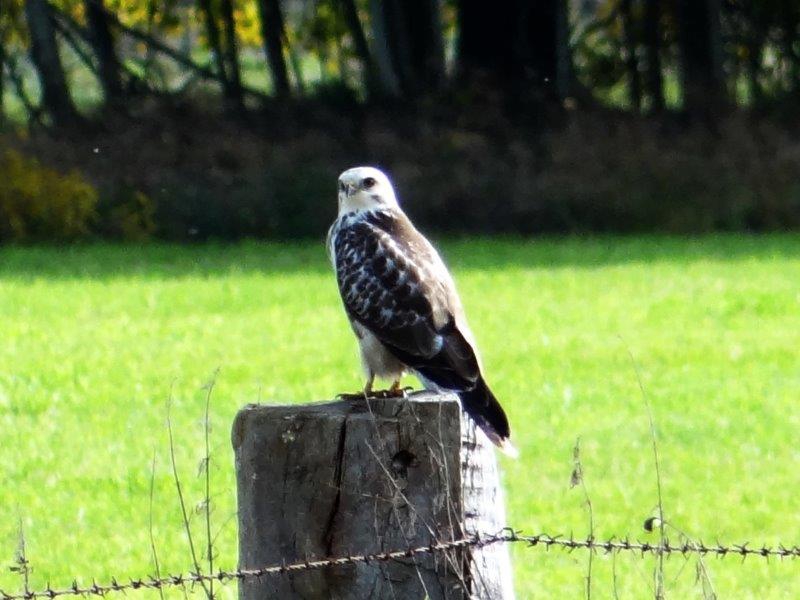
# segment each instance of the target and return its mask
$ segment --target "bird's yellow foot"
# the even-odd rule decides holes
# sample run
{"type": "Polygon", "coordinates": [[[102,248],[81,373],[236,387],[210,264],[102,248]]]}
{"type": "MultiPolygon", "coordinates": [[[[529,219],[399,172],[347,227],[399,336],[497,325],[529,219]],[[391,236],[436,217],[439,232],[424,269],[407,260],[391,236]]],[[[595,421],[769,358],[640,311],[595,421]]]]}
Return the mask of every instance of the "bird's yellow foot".
{"type": "Polygon", "coordinates": [[[385,399],[392,398],[406,398],[413,389],[410,385],[402,388],[398,385],[394,385],[386,390],[373,391],[370,395],[370,397],[385,399]]]}
{"type": "Polygon", "coordinates": [[[373,399],[407,398],[409,394],[414,389],[410,386],[393,388],[383,390],[371,390],[368,392],[363,391],[354,393],[340,393],[336,395],[336,400],[353,401],[361,401],[373,399]]]}
{"type": "Polygon", "coordinates": [[[373,396],[372,386],[374,382],[374,375],[370,375],[364,387],[363,391],[354,394],[348,393],[341,393],[336,396],[337,400],[354,401],[365,400],[373,396]]]}

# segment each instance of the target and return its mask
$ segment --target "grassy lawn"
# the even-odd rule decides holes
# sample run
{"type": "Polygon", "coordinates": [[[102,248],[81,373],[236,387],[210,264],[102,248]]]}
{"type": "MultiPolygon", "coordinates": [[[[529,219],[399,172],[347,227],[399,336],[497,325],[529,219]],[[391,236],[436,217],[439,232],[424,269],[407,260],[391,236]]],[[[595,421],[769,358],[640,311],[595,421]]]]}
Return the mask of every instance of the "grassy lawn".
{"type": "MultiPolygon", "coordinates": [[[[658,430],[665,514],[677,528],[707,541],[800,544],[800,500],[798,496],[800,405],[800,236],[743,237],[692,238],[607,238],[530,241],[499,240],[453,241],[443,244],[481,346],[490,381],[509,412],[521,458],[503,461],[510,522],[528,532],[586,535],[588,518],[581,489],[570,489],[573,445],[580,438],[584,474],[593,505],[596,535],[657,540],[641,528],[658,503],[648,421],[634,366],[638,367],[658,430]]],[[[126,577],[152,573],[148,527],[151,460],[156,455],[154,532],[163,570],[184,572],[190,568],[168,456],[166,406],[170,393],[179,467],[192,508],[204,497],[197,468],[203,455],[204,385],[220,367],[212,400],[213,520],[221,530],[216,544],[220,566],[231,567],[236,563],[235,494],[228,428],[238,407],[250,401],[298,402],[325,399],[362,383],[352,340],[321,243],[304,245],[246,244],[231,246],[108,246],[0,249],[0,589],[19,590],[20,578],[11,572],[19,522],[23,524],[34,584],[70,585],[73,576],[126,577]]],[[[720,598],[791,598],[800,587],[800,562],[708,558],[705,563],[720,598]]],[[[515,574],[519,598],[579,598],[583,593],[587,554],[515,547],[515,574]]],[[[652,597],[652,559],[631,556],[594,558],[593,598],[613,598],[613,581],[621,598],[652,597]]],[[[666,563],[667,591],[674,598],[702,597],[693,562],[675,556],[666,563]]],[[[193,521],[199,536],[203,518],[195,511],[193,521]]]]}

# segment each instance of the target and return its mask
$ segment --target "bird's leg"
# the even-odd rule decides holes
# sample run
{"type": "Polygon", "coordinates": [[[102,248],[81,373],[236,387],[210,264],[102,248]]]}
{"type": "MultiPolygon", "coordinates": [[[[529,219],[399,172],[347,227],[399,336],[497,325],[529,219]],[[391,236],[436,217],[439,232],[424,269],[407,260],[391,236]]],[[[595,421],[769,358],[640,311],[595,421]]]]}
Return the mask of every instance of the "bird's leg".
{"type": "Polygon", "coordinates": [[[407,397],[408,393],[412,388],[408,387],[404,388],[401,387],[401,378],[398,377],[388,389],[374,392],[371,393],[375,397],[387,399],[388,398],[403,398],[407,397]]]}
{"type": "Polygon", "coordinates": [[[366,399],[371,395],[374,381],[375,377],[374,373],[370,373],[363,390],[363,394],[366,399]]]}
{"type": "Polygon", "coordinates": [[[406,395],[405,391],[401,387],[401,379],[399,376],[392,384],[387,391],[387,397],[403,397],[406,395]]]}
{"type": "Polygon", "coordinates": [[[346,393],[338,394],[337,398],[343,400],[355,401],[360,400],[367,400],[371,398],[385,399],[392,398],[406,398],[409,392],[414,389],[411,387],[401,387],[401,377],[397,378],[387,390],[373,390],[375,377],[375,373],[370,373],[362,391],[354,394],[346,393]]]}
{"type": "Polygon", "coordinates": [[[375,375],[371,373],[368,378],[362,391],[355,393],[343,393],[337,394],[337,399],[348,401],[362,401],[367,399],[373,395],[372,388],[374,381],[375,375]]]}

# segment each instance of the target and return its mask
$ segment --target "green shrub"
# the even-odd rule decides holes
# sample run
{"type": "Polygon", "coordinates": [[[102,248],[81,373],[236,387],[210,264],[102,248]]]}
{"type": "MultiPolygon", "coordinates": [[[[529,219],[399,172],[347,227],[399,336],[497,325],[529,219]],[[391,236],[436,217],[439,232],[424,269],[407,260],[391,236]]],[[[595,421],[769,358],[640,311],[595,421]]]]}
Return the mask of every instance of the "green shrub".
{"type": "Polygon", "coordinates": [[[559,208],[561,223],[555,222],[556,229],[616,231],[661,231],[687,233],[720,230],[769,230],[792,229],[800,227],[800,198],[797,175],[800,171],[800,144],[788,134],[765,123],[757,124],[734,118],[721,123],[715,132],[699,127],[662,132],[652,123],[636,122],[605,124],[589,121],[576,122],[548,139],[549,157],[537,182],[538,196],[552,208],[559,208]]]}
{"type": "Polygon", "coordinates": [[[715,132],[707,128],[632,119],[575,118],[564,127],[552,131],[539,140],[514,137],[500,144],[497,135],[453,130],[423,142],[386,133],[378,149],[381,154],[396,157],[389,165],[405,205],[422,227],[447,231],[493,233],[584,232],[653,232],[692,233],[721,230],[754,231],[798,229],[800,222],[800,144],[794,136],[766,123],[751,123],[740,117],[721,122],[715,132]]]}
{"type": "Polygon", "coordinates": [[[156,232],[156,204],[151,198],[142,192],[124,183],[116,182],[103,191],[97,209],[98,216],[95,229],[99,235],[109,238],[130,241],[141,241],[149,239],[156,232]]]}
{"type": "Polygon", "coordinates": [[[335,166],[327,169],[305,164],[302,169],[293,169],[289,166],[271,165],[268,171],[256,173],[247,171],[231,178],[197,177],[190,178],[165,177],[159,186],[155,219],[159,236],[167,239],[184,240],[315,237],[323,236],[336,215],[336,198],[335,183],[338,173],[335,166]]]}
{"type": "Polygon", "coordinates": [[[44,167],[35,159],[25,156],[14,150],[7,150],[0,157],[0,242],[41,240],[58,241],[72,240],[87,235],[96,214],[95,210],[98,202],[98,192],[76,171],[64,175],[44,167]]]}
{"type": "MultiPolygon", "coordinates": [[[[45,164],[79,169],[99,185],[100,200],[79,231],[57,232],[60,239],[82,235],[82,231],[116,239],[158,238],[176,240],[309,237],[322,238],[336,211],[335,179],[342,170],[358,164],[373,164],[387,171],[395,183],[402,205],[424,232],[506,234],[661,231],[687,233],[721,230],[758,231],[800,229],[800,144],[796,129],[740,113],[722,119],[713,127],[689,123],[669,114],[657,119],[610,114],[570,114],[543,132],[515,126],[500,115],[487,114],[494,127],[483,127],[422,115],[345,114],[331,110],[296,121],[288,116],[275,123],[276,132],[236,121],[157,121],[158,128],[134,127],[111,131],[91,140],[36,140],[36,153],[45,164]],[[85,151],[96,146],[100,153],[85,151]]],[[[0,239],[48,238],[48,231],[26,194],[8,190],[29,187],[28,179],[42,180],[42,168],[13,154],[0,171],[0,239]],[[12,162],[19,174],[9,174],[12,162]]],[[[45,196],[68,202],[69,194],[47,192],[45,196]]]]}

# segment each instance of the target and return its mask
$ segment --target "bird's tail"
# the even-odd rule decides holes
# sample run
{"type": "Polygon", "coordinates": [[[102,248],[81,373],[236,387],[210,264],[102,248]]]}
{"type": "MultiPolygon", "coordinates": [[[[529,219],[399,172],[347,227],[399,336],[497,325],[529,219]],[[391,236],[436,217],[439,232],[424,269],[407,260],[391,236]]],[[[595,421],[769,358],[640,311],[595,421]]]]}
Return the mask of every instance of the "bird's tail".
{"type": "Polygon", "coordinates": [[[482,377],[480,377],[475,387],[470,390],[458,392],[463,408],[487,436],[498,448],[509,456],[515,457],[519,454],[510,441],[510,427],[506,414],[482,377]]]}

